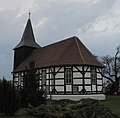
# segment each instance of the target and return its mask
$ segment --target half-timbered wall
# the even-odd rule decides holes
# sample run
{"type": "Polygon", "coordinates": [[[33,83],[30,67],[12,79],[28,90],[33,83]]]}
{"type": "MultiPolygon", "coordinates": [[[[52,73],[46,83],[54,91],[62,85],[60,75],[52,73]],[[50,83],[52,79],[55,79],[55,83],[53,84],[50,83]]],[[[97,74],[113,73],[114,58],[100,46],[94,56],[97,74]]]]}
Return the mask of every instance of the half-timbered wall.
{"type": "Polygon", "coordinates": [[[19,90],[23,88],[23,79],[24,73],[22,72],[18,72],[20,73],[15,73],[13,76],[13,81],[15,88],[19,90]]]}
{"type": "MultiPolygon", "coordinates": [[[[37,72],[39,79],[39,89],[44,88],[45,91],[46,89],[47,94],[51,94],[49,95],[56,94],[69,94],[93,94],[98,93],[96,94],[102,93],[102,83],[101,68],[89,66],[63,66],[59,67],[52,67],[40,69],[37,70],[37,72]]],[[[23,76],[24,76],[23,72],[19,73],[14,74],[14,86],[19,89],[22,88],[23,84],[23,76]]]]}

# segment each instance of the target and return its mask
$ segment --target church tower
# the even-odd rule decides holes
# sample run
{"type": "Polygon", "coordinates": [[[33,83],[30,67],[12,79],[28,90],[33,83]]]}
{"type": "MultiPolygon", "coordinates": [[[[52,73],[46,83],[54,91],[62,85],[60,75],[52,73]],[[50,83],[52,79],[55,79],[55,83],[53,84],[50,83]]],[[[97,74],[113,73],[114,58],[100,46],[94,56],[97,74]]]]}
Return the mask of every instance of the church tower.
{"type": "Polygon", "coordinates": [[[20,42],[13,50],[14,50],[14,66],[13,70],[17,68],[21,62],[25,60],[33,51],[34,50],[40,48],[41,48],[35,41],[35,39],[33,31],[31,22],[30,17],[30,12],[29,14],[29,19],[28,20],[24,31],[20,42]]]}

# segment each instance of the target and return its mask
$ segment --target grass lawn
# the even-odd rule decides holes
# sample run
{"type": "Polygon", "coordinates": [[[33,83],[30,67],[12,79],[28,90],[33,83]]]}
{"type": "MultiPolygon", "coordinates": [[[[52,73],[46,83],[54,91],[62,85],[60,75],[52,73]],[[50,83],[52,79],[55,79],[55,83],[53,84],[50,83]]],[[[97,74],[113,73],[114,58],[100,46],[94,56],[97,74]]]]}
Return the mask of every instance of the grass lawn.
{"type": "Polygon", "coordinates": [[[106,100],[101,102],[106,105],[110,108],[112,112],[120,117],[120,96],[106,96],[106,100]]]}

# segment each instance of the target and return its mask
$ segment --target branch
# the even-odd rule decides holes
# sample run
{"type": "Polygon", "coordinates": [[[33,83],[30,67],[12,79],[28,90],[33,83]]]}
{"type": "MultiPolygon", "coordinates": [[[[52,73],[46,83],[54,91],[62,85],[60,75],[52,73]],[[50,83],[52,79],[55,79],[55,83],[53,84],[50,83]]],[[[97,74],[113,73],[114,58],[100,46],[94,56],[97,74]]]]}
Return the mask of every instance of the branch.
{"type": "Polygon", "coordinates": [[[120,68],[120,67],[118,67],[118,73],[120,68]]]}
{"type": "Polygon", "coordinates": [[[101,73],[101,75],[105,78],[109,80],[113,83],[115,82],[109,77],[108,77],[101,73]]]}

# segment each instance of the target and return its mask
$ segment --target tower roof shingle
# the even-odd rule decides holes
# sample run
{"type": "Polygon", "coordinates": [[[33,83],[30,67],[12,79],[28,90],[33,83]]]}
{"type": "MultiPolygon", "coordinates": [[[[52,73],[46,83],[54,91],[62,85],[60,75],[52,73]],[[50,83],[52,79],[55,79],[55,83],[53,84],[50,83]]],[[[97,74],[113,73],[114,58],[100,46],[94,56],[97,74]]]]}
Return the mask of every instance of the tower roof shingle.
{"type": "Polygon", "coordinates": [[[31,47],[36,48],[40,48],[40,47],[35,41],[35,39],[32,27],[31,21],[32,20],[28,19],[24,32],[22,38],[20,42],[14,49],[19,48],[23,46],[31,47]]]}

